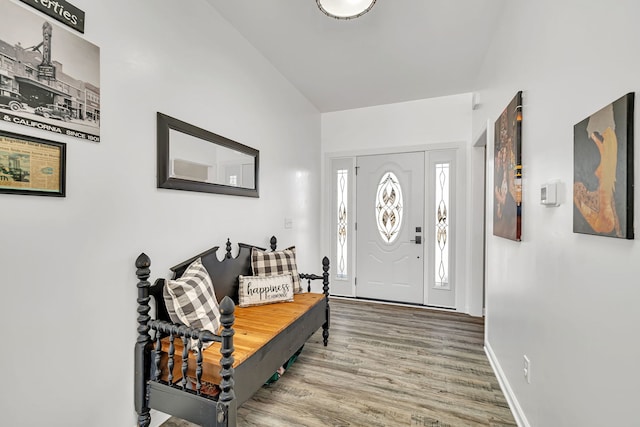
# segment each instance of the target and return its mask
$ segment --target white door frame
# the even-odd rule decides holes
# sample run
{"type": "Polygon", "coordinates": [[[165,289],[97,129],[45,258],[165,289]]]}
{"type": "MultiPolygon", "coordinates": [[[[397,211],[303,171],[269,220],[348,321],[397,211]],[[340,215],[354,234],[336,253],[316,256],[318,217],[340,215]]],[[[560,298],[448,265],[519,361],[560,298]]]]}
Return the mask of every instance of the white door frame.
{"type": "Polygon", "coordinates": [[[354,249],[347,252],[345,271],[347,278],[337,277],[338,270],[337,265],[337,261],[333,255],[334,251],[338,244],[337,237],[333,231],[337,229],[337,205],[334,191],[338,186],[337,178],[336,174],[338,170],[348,169],[349,173],[346,185],[348,196],[348,200],[346,205],[347,211],[347,224],[346,228],[348,241],[346,246],[350,249],[355,248],[355,222],[356,214],[355,191],[355,157],[333,157],[328,163],[329,170],[327,176],[328,184],[329,188],[322,192],[325,195],[330,195],[327,201],[328,209],[328,215],[322,215],[322,217],[328,217],[329,233],[325,233],[324,236],[328,236],[330,246],[324,253],[330,257],[330,290],[333,295],[355,296],[355,290],[354,276],[356,261],[356,255],[354,249]]]}
{"type": "Polygon", "coordinates": [[[487,124],[473,140],[473,145],[471,149],[470,186],[470,202],[471,210],[470,227],[471,233],[470,240],[471,248],[469,260],[469,280],[473,283],[468,294],[467,303],[469,309],[468,313],[473,316],[484,316],[485,306],[485,292],[484,288],[486,281],[486,261],[485,257],[486,251],[486,202],[487,198],[486,171],[487,144],[491,127],[489,119],[487,124]]]}
{"type": "Polygon", "coordinates": [[[427,264],[425,268],[425,282],[424,305],[451,308],[452,291],[454,299],[453,305],[458,311],[459,303],[457,299],[457,259],[465,254],[459,251],[457,237],[459,233],[460,224],[458,220],[459,215],[458,200],[458,166],[457,161],[458,149],[448,149],[446,150],[432,150],[427,153],[425,164],[426,193],[425,202],[425,222],[431,226],[425,226],[425,256],[427,264]],[[447,286],[440,288],[436,287],[436,282],[435,272],[437,268],[435,264],[436,218],[435,206],[430,204],[430,201],[434,201],[436,196],[437,177],[433,172],[437,163],[448,163],[450,168],[449,181],[449,192],[455,197],[450,197],[447,216],[447,222],[449,226],[447,232],[447,239],[449,243],[449,282],[447,286]]]}
{"type": "MultiPolygon", "coordinates": [[[[331,254],[332,230],[332,199],[333,191],[331,187],[332,177],[332,160],[340,158],[353,158],[366,155],[388,154],[421,151],[425,151],[428,158],[429,152],[436,150],[456,150],[456,181],[458,185],[456,196],[457,215],[455,244],[456,248],[454,273],[456,280],[456,301],[455,308],[458,312],[469,313],[471,305],[466,295],[474,296],[479,292],[471,292],[473,286],[482,286],[482,282],[474,282],[470,280],[471,276],[467,271],[471,264],[468,260],[468,255],[471,244],[471,239],[467,229],[471,226],[467,206],[471,205],[471,193],[473,185],[471,174],[467,174],[467,158],[471,149],[470,144],[466,142],[452,142],[447,143],[384,148],[325,153],[323,158],[322,201],[323,211],[321,228],[322,232],[322,249],[324,253],[331,254]]],[[[340,288],[350,290],[350,294],[340,293],[340,295],[355,296],[355,284],[352,276],[349,285],[340,288]]],[[[350,246],[355,249],[355,229],[350,229],[350,246]]],[[[355,255],[350,260],[355,268],[355,255]]],[[[354,211],[350,217],[357,215],[354,203],[354,211]]],[[[473,306],[479,305],[474,301],[473,306]]],[[[330,286],[330,293],[334,290],[330,286]]],[[[330,281],[335,281],[331,276],[330,281]]]]}

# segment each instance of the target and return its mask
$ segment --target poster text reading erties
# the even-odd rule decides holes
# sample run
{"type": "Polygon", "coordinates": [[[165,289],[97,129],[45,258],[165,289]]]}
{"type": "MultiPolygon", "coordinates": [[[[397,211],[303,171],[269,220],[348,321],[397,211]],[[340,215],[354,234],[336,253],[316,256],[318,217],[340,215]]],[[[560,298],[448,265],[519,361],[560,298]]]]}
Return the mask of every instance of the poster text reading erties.
{"type": "Polygon", "coordinates": [[[69,21],[75,25],[78,24],[78,20],[77,16],[64,9],[64,6],[56,1],[50,0],[33,0],[34,3],[39,3],[43,6],[53,10],[55,13],[69,21]]]}

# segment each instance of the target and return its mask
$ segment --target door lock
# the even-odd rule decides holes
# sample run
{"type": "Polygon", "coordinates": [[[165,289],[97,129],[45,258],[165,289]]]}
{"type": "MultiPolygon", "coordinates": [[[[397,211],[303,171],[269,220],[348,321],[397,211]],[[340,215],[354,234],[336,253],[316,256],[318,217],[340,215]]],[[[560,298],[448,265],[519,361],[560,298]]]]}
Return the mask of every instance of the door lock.
{"type": "Polygon", "coordinates": [[[422,240],[422,236],[415,236],[415,240],[410,240],[410,242],[415,242],[415,244],[421,244],[422,240]]]}

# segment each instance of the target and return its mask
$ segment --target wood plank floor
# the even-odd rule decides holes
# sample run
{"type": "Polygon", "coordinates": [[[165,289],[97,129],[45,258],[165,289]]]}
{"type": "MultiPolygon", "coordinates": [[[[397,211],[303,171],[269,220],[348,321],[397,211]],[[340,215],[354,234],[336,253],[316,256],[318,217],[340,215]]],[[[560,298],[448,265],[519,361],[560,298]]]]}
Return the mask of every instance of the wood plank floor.
{"type": "MultiPolygon", "coordinates": [[[[481,426],[517,426],[514,420],[483,350],[483,320],[460,314],[347,300],[331,299],[332,314],[329,347],[323,347],[321,332],[315,334],[306,345],[298,360],[279,381],[260,390],[238,410],[238,425],[243,426],[277,427],[286,426],[324,427],[329,426],[411,426],[444,427],[481,426]]],[[[194,425],[172,417],[161,427],[190,427],[194,425]]]]}

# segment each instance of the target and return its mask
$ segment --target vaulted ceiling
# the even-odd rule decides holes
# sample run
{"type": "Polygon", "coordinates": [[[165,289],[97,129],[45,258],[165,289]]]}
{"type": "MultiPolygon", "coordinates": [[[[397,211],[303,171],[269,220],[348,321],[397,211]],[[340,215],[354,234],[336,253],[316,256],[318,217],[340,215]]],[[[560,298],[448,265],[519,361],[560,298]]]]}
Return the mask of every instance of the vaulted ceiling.
{"type": "Polygon", "coordinates": [[[326,112],[456,94],[474,90],[476,76],[492,37],[505,0],[378,0],[370,12],[355,20],[338,20],[327,17],[317,8],[315,0],[207,0],[216,10],[322,112],[326,112]]]}

